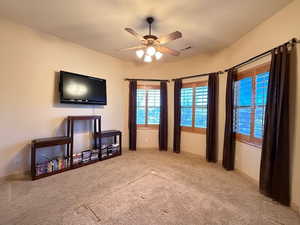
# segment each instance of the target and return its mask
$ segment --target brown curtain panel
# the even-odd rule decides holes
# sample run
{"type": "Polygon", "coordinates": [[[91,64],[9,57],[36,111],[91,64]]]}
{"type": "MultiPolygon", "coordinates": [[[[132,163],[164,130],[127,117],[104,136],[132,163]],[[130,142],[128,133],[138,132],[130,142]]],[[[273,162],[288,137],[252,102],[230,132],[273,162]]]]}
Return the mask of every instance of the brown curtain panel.
{"type": "Polygon", "coordinates": [[[288,206],[290,205],[290,167],[289,132],[289,60],[290,54],[287,45],[272,50],[272,58],[269,79],[267,100],[264,127],[264,136],[262,148],[262,155],[260,173],[260,191],[264,194],[281,203],[288,206]]]}
{"type": "Polygon", "coordinates": [[[159,150],[163,150],[167,151],[168,145],[168,103],[167,86],[167,82],[165,81],[161,81],[160,84],[160,116],[159,135],[159,150]]]}
{"type": "Polygon", "coordinates": [[[231,68],[228,72],[227,78],[226,93],[226,110],[225,131],[224,138],[223,155],[223,159],[222,163],[224,168],[227,170],[234,170],[235,152],[235,136],[233,127],[234,113],[234,82],[236,78],[236,70],[232,69],[231,68]]]}
{"type": "Polygon", "coordinates": [[[136,105],[137,85],[137,81],[130,81],[129,86],[129,149],[132,150],[136,150],[136,134],[137,130],[136,121],[136,105]]]}
{"type": "Polygon", "coordinates": [[[216,149],[217,145],[217,113],[218,91],[218,74],[216,73],[211,73],[210,75],[209,73],[208,86],[208,108],[207,115],[206,146],[206,158],[208,162],[217,162],[217,153],[216,149]]]}
{"type": "Polygon", "coordinates": [[[178,153],[180,153],[181,133],[181,128],[180,124],[181,116],[180,99],[182,84],[182,80],[180,79],[176,79],[174,83],[174,125],[173,144],[173,152],[178,153]]]}

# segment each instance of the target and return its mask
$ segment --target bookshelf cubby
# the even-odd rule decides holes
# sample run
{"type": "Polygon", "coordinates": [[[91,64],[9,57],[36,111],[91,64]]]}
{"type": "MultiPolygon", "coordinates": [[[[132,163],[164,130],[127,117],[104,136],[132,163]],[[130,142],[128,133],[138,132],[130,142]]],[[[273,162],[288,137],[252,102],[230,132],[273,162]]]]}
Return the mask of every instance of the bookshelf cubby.
{"type": "Polygon", "coordinates": [[[118,130],[111,130],[101,131],[101,116],[69,116],[67,119],[67,136],[55,137],[36,139],[32,141],[31,149],[31,170],[32,180],[38,179],[81,167],[114,157],[122,154],[122,133],[118,130]],[[92,149],[84,150],[79,153],[74,153],[74,123],[79,120],[93,120],[93,138],[92,149]],[[63,157],[53,159],[41,164],[37,164],[37,155],[40,148],[57,146],[60,145],[66,145],[66,148],[63,153],[63,157]],[[103,140],[105,144],[101,144],[103,140]]]}

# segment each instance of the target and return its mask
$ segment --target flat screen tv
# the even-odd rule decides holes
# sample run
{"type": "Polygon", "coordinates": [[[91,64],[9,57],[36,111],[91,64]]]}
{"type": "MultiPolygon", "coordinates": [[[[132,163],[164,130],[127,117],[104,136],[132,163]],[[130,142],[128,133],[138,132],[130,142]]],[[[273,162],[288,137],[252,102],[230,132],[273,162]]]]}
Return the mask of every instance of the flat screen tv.
{"type": "Polygon", "coordinates": [[[60,95],[60,102],[63,103],[80,104],[103,105],[107,105],[106,86],[106,80],[98,78],[82,75],[64,71],[60,71],[60,81],[59,85],[60,95]]]}

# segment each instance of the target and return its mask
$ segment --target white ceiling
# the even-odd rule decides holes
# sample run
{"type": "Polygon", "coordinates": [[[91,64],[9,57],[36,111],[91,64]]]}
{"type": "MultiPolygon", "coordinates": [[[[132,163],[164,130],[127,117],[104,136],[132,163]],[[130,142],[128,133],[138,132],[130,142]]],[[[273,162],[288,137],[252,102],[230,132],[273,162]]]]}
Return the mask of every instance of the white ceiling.
{"type": "Polygon", "coordinates": [[[257,25],[292,1],[293,0],[163,0],[94,0],[0,0],[0,15],[45,32],[50,33],[81,45],[121,59],[136,60],[134,52],[122,52],[118,49],[134,46],[140,44],[132,36],[124,31],[124,27],[130,27],[144,35],[148,33],[147,25],[144,20],[149,15],[154,16],[156,20],[153,29],[153,33],[158,36],[178,30],[183,33],[183,38],[172,42],[168,46],[178,50],[189,46],[193,48],[182,52],[180,57],[168,56],[164,58],[169,61],[201,53],[207,53],[220,50],[234,42],[257,25]]]}

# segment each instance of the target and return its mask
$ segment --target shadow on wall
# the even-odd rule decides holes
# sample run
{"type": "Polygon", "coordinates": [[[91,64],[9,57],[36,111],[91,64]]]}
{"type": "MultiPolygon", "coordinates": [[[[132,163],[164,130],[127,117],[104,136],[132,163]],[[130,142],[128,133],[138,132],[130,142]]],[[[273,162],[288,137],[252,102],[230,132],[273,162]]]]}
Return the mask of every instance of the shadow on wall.
{"type": "Polygon", "coordinates": [[[297,104],[297,94],[298,96],[297,89],[298,89],[297,84],[298,83],[297,78],[298,80],[297,74],[299,74],[297,62],[298,62],[297,48],[293,48],[293,51],[291,52],[290,73],[290,82],[289,80],[290,88],[289,86],[290,92],[289,100],[290,112],[289,119],[290,119],[289,123],[290,129],[290,176],[291,185],[293,182],[292,178],[293,180],[294,175],[295,169],[293,169],[295,166],[295,162],[299,161],[299,159],[295,159],[295,152],[297,139],[296,135],[295,135],[297,131],[295,130],[297,129],[295,121],[297,121],[296,115],[297,109],[299,106],[297,104]]]}
{"type": "MultiPolygon", "coordinates": [[[[53,133],[53,136],[65,136],[69,135],[67,133],[67,118],[65,118],[59,123],[58,127],[56,127],[53,133]]],[[[60,120],[62,119],[60,118],[59,118],[60,120]]],[[[54,120],[53,122],[55,122],[54,120]]]]}
{"type": "MultiPolygon", "coordinates": [[[[86,120],[82,121],[76,121],[74,124],[74,132],[76,136],[76,133],[84,133],[89,132],[93,130],[93,121],[91,120],[86,120]]],[[[55,120],[60,120],[59,125],[54,129],[53,136],[67,136],[67,118],[65,118],[62,120],[61,118],[57,118],[57,119],[53,119],[52,123],[57,123],[57,121],[55,120]]]]}
{"type": "MultiPolygon", "coordinates": [[[[21,151],[17,151],[15,155],[13,156],[8,164],[9,165],[6,169],[6,174],[11,174],[11,171],[15,171],[17,169],[16,168],[20,171],[24,171],[24,167],[26,171],[26,175],[29,170],[31,163],[31,144],[26,143],[20,150],[21,151]]],[[[19,176],[19,174],[12,174],[5,178],[8,180],[29,180],[29,176],[19,176]]],[[[19,144],[18,143],[18,147],[11,147],[11,149],[19,149],[17,148],[21,145],[19,144]]]]}

